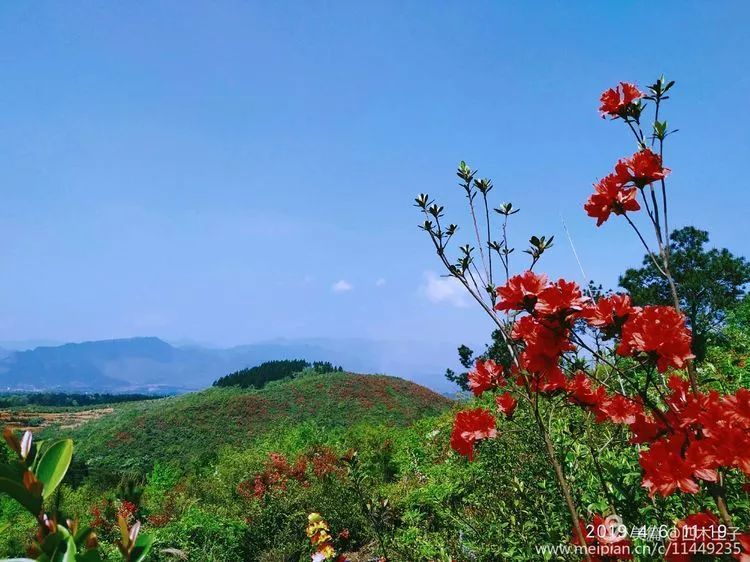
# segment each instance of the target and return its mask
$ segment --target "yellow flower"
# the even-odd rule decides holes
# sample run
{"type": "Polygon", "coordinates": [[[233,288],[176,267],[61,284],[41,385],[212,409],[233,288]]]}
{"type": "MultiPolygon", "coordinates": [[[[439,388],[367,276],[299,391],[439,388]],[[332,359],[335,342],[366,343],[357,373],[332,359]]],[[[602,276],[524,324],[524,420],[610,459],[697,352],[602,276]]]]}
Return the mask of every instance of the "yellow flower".
{"type": "Polygon", "coordinates": [[[329,527],[325,521],[321,520],[320,522],[309,524],[306,530],[308,537],[311,537],[317,533],[323,531],[329,531],[329,527]]]}
{"type": "Polygon", "coordinates": [[[323,520],[322,516],[318,513],[314,512],[308,515],[308,519],[309,523],[316,523],[323,520]]]}
{"type": "Polygon", "coordinates": [[[336,554],[334,549],[332,545],[331,544],[327,544],[323,546],[316,552],[321,555],[322,555],[327,559],[333,558],[336,554]]]}
{"type": "Polygon", "coordinates": [[[311,542],[313,545],[317,545],[331,541],[331,537],[326,530],[322,530],[311,537],[311,542]]]}

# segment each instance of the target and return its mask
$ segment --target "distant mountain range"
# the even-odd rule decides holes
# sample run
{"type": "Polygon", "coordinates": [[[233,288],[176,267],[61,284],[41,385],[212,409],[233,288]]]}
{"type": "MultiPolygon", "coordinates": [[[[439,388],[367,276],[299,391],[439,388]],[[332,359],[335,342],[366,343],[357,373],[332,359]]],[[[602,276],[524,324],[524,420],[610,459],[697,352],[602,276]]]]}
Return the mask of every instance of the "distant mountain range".
{"type": "Polygon", "coordinates": [[[305,359],[309,361],[329,361],[353,372],[391,374],[414,381],[441,392],[454,390],[442,375],[447,367],[456,368],[456,346],[425,343],[375,341],[356,339],[335,339],[277,340],[222,349],[194,345],[176,346],[155,337],[134,338],[39,346],[32,349],[12,350],[0,347],[0,391],[15,390],[62,390],[66,391],[174,393],[204,388],[223,375],[273,359],[305,359]]]}

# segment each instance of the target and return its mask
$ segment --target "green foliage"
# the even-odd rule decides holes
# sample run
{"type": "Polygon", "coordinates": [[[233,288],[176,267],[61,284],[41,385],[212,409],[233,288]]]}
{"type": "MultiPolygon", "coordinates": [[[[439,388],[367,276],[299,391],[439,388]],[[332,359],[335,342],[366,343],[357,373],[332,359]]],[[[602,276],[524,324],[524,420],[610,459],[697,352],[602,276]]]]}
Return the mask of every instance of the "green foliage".
{"type": "MultiPolygon", "coordinates": [[[[189,560],[251,560],[245,546],[245,535],[247,531],[247,524],[243,519],[229,515],[223,509],[218,510],[213,506],[209,509],[192,504],[184,511],[179,519],[154,532],[154,541],[161,547],[177,550],[186,553],[189,560]]],[[[153,560],[174,560],[174,558],[158,556],[153,560]]]]}
{"type": "Polygon", "coordinates": [[[702,369],[704,376],[723,382],[723,389],[731,392],[739,388],[746,388],[750,386],[750,297],[746,296],[734,309],[727,314],[725,325],[709,347],[702,369]]]}
{"type": "MultiPolygon", "coordinates": [[[[745,286],[750,280],[750,264],[742,257],[735,256],[726,249],[704,249],[709,240],[708,232],[692,227],[686,227],[673,231],[670,236],[669,255],[670,268],[680,297],[680,305],[689,320],[693,333],[693,348],[699,359],[704,357],[710,340],[721,328],[727,312],[735,306],[745,293],[745,286]]],[[[666,278],[657,270],[649,256],[645,256],[641,269],[630,268],[620,277],[619,284],[628,291],[636,305],[655,304],[672,305],[674,301],[666,278]]]]}
{"type": "Polygon", "coordinates": [[[343,368],[335,366],[329,362],[316,362],[310,363],[304,360],[277,360],[265,362],[254,367],[241,370],[222,377],[214,382],[213,386],[222,387],[238,386],[242,388],[253,388],[260,389],[270,382],[292,377],[307,370],[316,373],[342,372],[343,368]]]}
{"type": "Polygon", "coordinates": [[[340,372],[307,376],[283,383],[269,385],[262,390],[231,388],[217,388],[162,400],[122,405],[112,414],[90,422],[69,433],[78,444],[78,455],[92,475],[112,481],[112,474],[118,482],[121,475],[142,476],[152,469],[156,461],[166,463],[178,458],[183,469],[214,463],[222,446],[251,446],[255,440],[284,426],[305,422],[328,430],[347,427],[363,421],[405,425],[427,414],[440,412],[449,406],[450,401],[425,388],[398,378],[372,375],[354,375],[340,372]]]}

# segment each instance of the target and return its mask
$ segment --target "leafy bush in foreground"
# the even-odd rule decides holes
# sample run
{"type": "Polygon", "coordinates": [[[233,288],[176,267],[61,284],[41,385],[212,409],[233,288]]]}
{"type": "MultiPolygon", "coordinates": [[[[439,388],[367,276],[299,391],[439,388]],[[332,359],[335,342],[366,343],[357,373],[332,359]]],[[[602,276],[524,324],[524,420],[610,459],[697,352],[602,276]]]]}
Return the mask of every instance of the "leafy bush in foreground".
{"type": "MultiPolygon", "coordinates": [[[[6,429],[3,434],[5,441],[18,458],[14,461],[0,466],[0,491],[8,495],[37,520],[37,531],[34,541],[27,551],[40,562],[97,562],[102,560],[96,535],[91,527],[81,527],[78,520],[67,518],[52,504],[50,513],[46,509],[56,490],[65,477],[71,462],[73,453],[73,444],[71,440],[60,440],[48,444],[44,443],[36,444],[30,431],[26,431],[20,440],[12,430],[6,429]]],[[[117,518],[121,536],[116,545],[126,562],[143,562],[152,547],[152,540],[146,534],[140,534],[140,522],[131,523],[121,516],[117,518]]]]}

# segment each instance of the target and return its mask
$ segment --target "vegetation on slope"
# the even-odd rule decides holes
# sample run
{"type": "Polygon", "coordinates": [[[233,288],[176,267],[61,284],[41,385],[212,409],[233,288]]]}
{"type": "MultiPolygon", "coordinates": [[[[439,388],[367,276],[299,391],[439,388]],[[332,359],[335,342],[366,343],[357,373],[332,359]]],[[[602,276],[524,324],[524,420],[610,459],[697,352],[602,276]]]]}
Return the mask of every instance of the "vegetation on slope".
{"type": "Polygon", "coordinates": [[[285,426],[306,422],[328,429],[341,428],[364,422],[392,425],[406,425],[426,415],[444,411],[450,404],[449,400],[419,385],[394,377],[340,373],[307,375],[290,381],[270,383],[262,390],[245,390],[237,388],[213,388],[201,392],[157,400],[122,405],[111,415],[85,425],[69,433],[77,444],[78,472],[83,470],[82,461],[93,474],[141,473],[150,469],[155,462],[179,458],[184,466],[210,463],[223,445],[248,446],[256,438],[285,426]]]}

